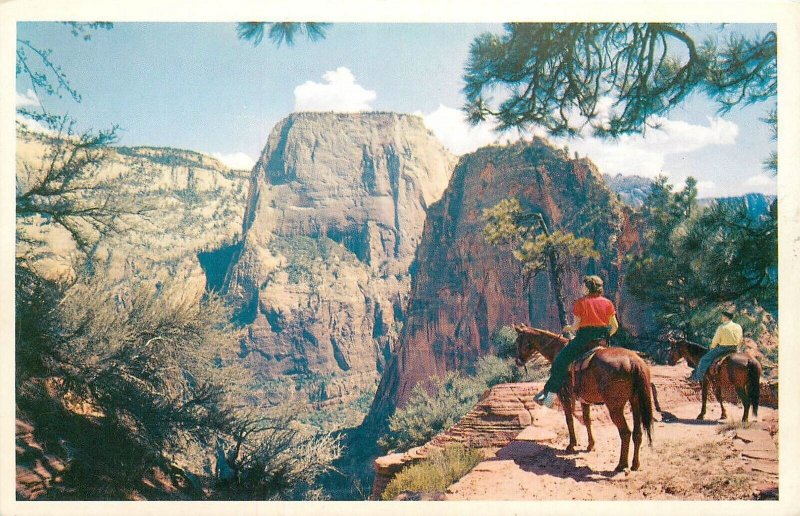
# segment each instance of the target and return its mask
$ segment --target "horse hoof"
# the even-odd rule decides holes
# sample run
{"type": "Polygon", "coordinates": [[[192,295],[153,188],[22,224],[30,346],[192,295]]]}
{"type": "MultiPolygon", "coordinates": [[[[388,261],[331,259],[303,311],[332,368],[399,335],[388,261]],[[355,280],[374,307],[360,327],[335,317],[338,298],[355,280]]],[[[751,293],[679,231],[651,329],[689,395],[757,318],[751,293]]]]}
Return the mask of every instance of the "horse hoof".
{"type": "Polygon", "coordinates": [[[703,414],[701,414],[696,417],[697,420],[702,420],[700,421],[704,420],[704,416],[706,415],[703,414]]]}
{"type": "Polygon", "coordinates": [[[618,465],[614,470],[615,473],[626,472],[628,472],[628,466],[626,465],[618,465]]]}
{"type": "Polygon", "coordinates": [[[571,445],[567,447],[566,450],[567,453],[576,453],[575,446],[571,445]]]}
{"type": "Polygon", "coordinates": [[[595,447],[594,443],[592,443],[587,446],[587,452],[589,452],[593,451],[595,447]]]}
{"type": "Polygon", "coordinates": [[[634,463],[631,468],[632,471],[638,471],[640,469],[640,465],[638,463],[634,463]]]}

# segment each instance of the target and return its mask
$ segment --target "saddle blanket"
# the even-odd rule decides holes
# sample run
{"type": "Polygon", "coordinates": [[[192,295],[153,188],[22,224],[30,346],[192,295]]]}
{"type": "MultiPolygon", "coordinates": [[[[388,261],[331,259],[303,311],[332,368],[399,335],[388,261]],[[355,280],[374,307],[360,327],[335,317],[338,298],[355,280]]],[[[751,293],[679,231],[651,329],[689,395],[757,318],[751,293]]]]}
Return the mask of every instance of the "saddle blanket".
{"type": "Polygon", "coordinates": [[[599,342],[595,342],[596,345],[590,349],[580,356],[571,364],[570,369],[573,373],[582,371],[588,368],[591,360],[598,351],[607,347],[608,347],[606,343],[600,344],[599,342]]]}
{"type": "Polygon", "coordinates": [[[581,391],[581,376],[579,373],[587,369],[596,353],[600,350],[608,347],[607,341],[603,340],[593,341],[594,346],[575,360],[570,366],[570,372],[572,379],[573,391],[576,397],[580,402],[595,405],[603,403],[591,403],[581,398],[579,394],[581,391]]]}

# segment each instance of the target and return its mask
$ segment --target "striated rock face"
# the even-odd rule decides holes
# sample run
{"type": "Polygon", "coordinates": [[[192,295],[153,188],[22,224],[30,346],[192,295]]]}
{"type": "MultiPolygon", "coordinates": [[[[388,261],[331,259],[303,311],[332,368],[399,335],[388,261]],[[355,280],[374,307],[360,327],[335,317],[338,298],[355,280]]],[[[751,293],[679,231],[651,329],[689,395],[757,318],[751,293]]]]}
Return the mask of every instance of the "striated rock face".
{"type": "Polygon", "coordinates": [[[482,212],[507,197],[517,197],[524,208],[541,212],[551,228],[561,228],[592,239],[603,257],[596,263],[579,264],[565,277],[566,299],[569,306],[580,294],[580,277],[586,273],[599,272],[606,280],[606,293],[617,305],[621,324],[636,335],[640,321],[620,290],[622,256],[638,242],[638,233],[631,225],[630,217],[589,160],[571,160],[565,151],[553,148],[545,140],[536,139],[530,143],[520,143],[505,147],[487,147],[462,158],[441,201],[430,208],[417,258],[418,266],[403,330],[397,349],[383,377],[367,420],[369,424],[382,425],[395,407],[403,404],[416,384],[453,370],[466,370],[481,356],[492,351],[491,336],[504,325],[525,321],[537,327],[556,329],[560,328],[552,286],[548,274],[537,275],[526,290],[520,265],[509,249],[489,245],[484,238],[482,212]]]}
{"type": "Polygon", "coordinates": [[[283,395],[278,385],[269,386],[275,402],[297,390],[305,392],[310,401],[320,403],[354,397],[374,387],[397,338],[410,286],[409,270],[421,235],[427,208],[440,197],[446,186],[455,161],[416,116],[387,113],[342,114],[326,113],[297,113],[277,123],[253,172],[243,227],[243,237],[231,257],[223,287],[236,307],[236,319],[248,329],[240,353],[264,382],[284,385],[283,395]],[[286,375],[293,375],[296,385],[287,387],[286,375]]]}
{"type": "MultiPolygon", "coordinates": [[[[207,282],[201,254],[238,241],[245,207],[248,172],[230,169],[212,157],[192,151],[168,148],[142,147],[106,147],[104,160],[92,179],[103,183],[104,189],[79,191],[75,196],[103,198],[108,194],[110,203],[134,201],[138,207],[148,207],[145,216],[132,221],[127,232],[120,234],[108,234],[101,239],[94,257],[95,266],[105,268],[112,277],[121,281],[178,279],[194,290],[202,290],[207,282]]],[[[17,217],[17,255],[37,254],[36,266],[44,275],[71,275],[76,246],[66,230],[41,217],[17,217]],[[38,247],[26,243],[24,239],[33,239],[38,247]]],[[[17,136],[17,193],[25,193],[46,170],[55,147],[51,137],[18,129],[17,136]]]]}

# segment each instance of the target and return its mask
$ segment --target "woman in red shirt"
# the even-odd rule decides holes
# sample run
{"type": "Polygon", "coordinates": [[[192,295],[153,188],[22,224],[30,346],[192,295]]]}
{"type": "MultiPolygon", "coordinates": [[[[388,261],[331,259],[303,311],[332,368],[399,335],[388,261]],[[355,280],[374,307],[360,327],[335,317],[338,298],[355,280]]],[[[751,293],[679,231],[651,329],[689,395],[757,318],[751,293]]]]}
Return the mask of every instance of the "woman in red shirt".
{"type": "Polygon", "coordinates": [[[616,332],[618,328],[614,305],[610,300],[602,296],[603,292],[603,280],[597,276],[585,276],[584,281],[584,296],[576,301],[573,308],[574,322],[572,326],[568,325],[563,328],[564,334],[577,329],[575,336],[556,356],[551,367],[550,377],[542,391],[535,396],[534,400],[549,407],[553,402],[556,393],[560,391],[563,386],[569,365],[582,354],[587,343],[592,340],[608,337],[616,332]]]}

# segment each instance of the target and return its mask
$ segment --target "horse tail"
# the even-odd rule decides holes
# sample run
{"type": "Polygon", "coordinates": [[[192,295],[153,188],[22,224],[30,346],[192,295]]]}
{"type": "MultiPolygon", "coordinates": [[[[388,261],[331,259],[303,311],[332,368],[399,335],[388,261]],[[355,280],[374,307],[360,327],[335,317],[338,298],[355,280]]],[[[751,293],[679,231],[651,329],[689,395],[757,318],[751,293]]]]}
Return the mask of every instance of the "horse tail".
{"type": "Polygon", "coordinates": [[[653,408],[650,376],[648,366],[640,359],[633,362],[632,375],[633,398],[632,400],[638,407],[640,413],[641,423],[647,436],[648,441],[652,446],[653,414],[653,408]]]}
{"type": "Polygon", "coordinates": [[[757,360],[751,357],[747,364],[748,382],[748,392],[752,407],[753,414],[757,415],[759,405],[760,393],[760,379],[762,370],[761,366],[757,360]]]}

